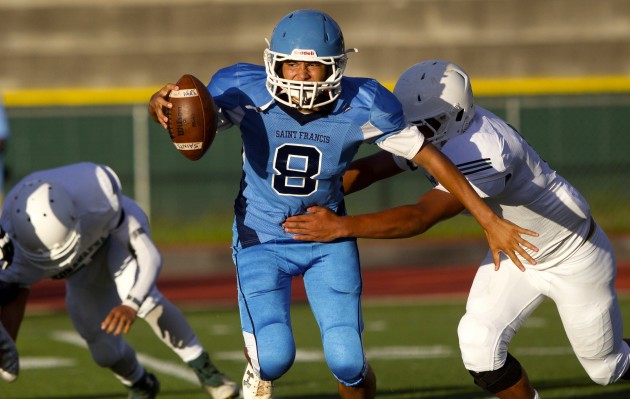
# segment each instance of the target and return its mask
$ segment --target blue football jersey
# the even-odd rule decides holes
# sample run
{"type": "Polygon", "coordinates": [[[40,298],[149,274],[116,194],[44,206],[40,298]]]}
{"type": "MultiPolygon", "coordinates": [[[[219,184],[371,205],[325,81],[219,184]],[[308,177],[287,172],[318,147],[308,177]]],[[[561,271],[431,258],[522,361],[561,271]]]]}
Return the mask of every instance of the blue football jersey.
{"type": "Polygon", "coordinates": [[[400,104],[393,94],[373,79],[343,77],[341,96],[324,112],[305,114],[274,101],[266,87],[266,73],[264,67],[250,64],[237,64],[218,71],[211,79],[208,88],[227,123],[240,127],[243,145],[243,172],[239,192],[235,202],[235,225],[240,243],[245,247],[276,238],[289,238],[280,225],[289,216],[304,213],[309,206],[318,205],[326,207],[340,214],[344,214],[342,176],[363,142],[377,143],[401,131],[406,126],[400,104]]]}

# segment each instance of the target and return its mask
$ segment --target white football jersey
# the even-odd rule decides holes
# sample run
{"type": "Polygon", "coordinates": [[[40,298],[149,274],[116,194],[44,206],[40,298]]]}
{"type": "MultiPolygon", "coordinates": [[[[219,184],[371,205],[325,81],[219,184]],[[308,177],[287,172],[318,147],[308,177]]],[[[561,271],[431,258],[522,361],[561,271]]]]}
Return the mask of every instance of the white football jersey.
{"type": "Polygon", "coordinates": [[[159,253],[149,236],[148,221],[145,214],[135,202],[122,194],[119,179],[109,167],[88,162],[83,162],[32,173],[21,180],[9,193],[3,206],[3,211],[0,223],[12,239],[14,231],[8,211],[15,195],[25,183],[38,179],[64,188],[72,200],[79,223],[78,228],[79,238],[76,253],[70,262],[62,266],[52,261],[36,262],[27,258],[17,247],[12,265],[0,273],[0,281],[28,286],[45,278],[66,279],[91,262],[97,251],[108,244],[109,240],[116,240],[121,244],[118,248],[125,252],[126,256],[133,256],[141,266],[139,275],[135,277],[127,299],[139,306],[152,288],[162,265],[159,253]]]}
{"type": "MultiPolygon", "coordinates": [[[[562,177],[558,175],[514,129],[501,119],[487,110],[477,106],[475,116],[467,130],[462,134],[448,141],[442,148],[442,152],[449,157],[470,182],[478,193],[498,215],[522,227],[539,233],[539,237],[525,237],[540,249],[538,253],[528,251],[539,263],[535,266],[538,270],[554,266],[571,254],[583,243],[589,232],[591,215],[588,203],[576,189],[562,177]]],[[[446,190],[442,185],[436,185],[438,189],[446,190]]]]}

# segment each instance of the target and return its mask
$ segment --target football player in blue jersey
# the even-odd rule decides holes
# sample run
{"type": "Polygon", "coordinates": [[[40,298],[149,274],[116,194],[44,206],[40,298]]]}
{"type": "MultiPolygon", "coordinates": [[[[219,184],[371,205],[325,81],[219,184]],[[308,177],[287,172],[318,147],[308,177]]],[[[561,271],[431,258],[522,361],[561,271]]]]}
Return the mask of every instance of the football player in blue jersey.
{"type": "MultiPolygon", "coordinates": [[[[424,168],[453,192],[477,219],[485,231],[497,263],[501,252],[518,262],[517,252],[527,261],[534,262],[524,248],[536,249],[520,235],[537,235],[500,218],[487,207],[461,174],[437,149],[427,142],[416,127],[405,122],[401,106],[393,94],[373,79],[344,77],[348,52],[339,26],[328,14],[315,10],[298,10],[287,15],[276,24],[264,55],[264,66],[241,63],[216,71],[208,86],[220,114],[219,131],[235,125],[241,129],[243,168],[240,190],[235,201],[235,219],[233,227],[233,258],[237,271],[239,306],[248,364],[243,380],[243,398],[272,398],[273,382],[287,372],[295,359],[296,350],[290,320],[291,284],[293,277],[302,275],[309,302],[320,329],[326,363],[338,381],[339,393],[342,398],[375,398],[376,378],[366,359],[362,338],[363,324],[360,300],[362,287],[358,252],[355,238],[342,239],[329,243],[308,243],[295,240],[280,226],[288,216],[304,213],[309,206],[319,205],[345,215],[342,176],[361,144],[369,143],[412,161],[424,168]]],[[[149,107],[150,116],[165,127],[168,120],[162,107],[170,108],[168,93],[179,88],[170,82],[151,97],[149,107]]]]}

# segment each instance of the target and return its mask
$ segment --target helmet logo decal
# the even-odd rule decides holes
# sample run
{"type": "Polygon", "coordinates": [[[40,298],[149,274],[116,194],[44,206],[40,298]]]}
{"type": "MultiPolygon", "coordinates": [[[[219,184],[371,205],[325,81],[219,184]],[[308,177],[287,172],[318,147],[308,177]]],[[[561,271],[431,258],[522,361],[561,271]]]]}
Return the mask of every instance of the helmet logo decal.
{"type": "Polygon", "coordinates": [[[291,53],[292,56],[308,56],[317,57],[317,53],[315,50],[307,49],[293,49],[291,53]]]}

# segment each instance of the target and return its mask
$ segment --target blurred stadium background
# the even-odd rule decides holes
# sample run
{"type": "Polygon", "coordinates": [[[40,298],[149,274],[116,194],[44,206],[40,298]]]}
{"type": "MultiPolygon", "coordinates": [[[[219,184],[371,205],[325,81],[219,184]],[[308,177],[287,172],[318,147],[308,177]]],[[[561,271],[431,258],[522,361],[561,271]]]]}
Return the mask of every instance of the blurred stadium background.
{"type": "MultiPolygon", "coordinates": [[[[311,1],[205,0],[111,0],[105,3],[88,0],[0,0],[0,89],[10,117],[11,135],[6,159],[9,172],[7,188],[33,170],[86,160],[109,164],[120,174],[126,194],[136,198],[150,214],[156,239],[163,248],[183,244],[216,244],[226,252],[230,235],[232,204],[240,178],[240,138],[235,130],[217,138],[204,158],[194,163],[175,152],[164,130],[148,120],[146,105],[151,94],[168,81],[175,82],[183,73],[192,73],[205,82],[219,68],[239,61],[260,63],[265,42],[277,20],[295,8],[311,7],[327,11],[341,24],[348,47],[358,47],[359,54],[351,54],[347,75],[375,77],[391,89],[398,75],[413,63],[430,58],[452,60],[470,72],[479,104],[493,110],[513,124],[553,167],[572,181],[589,198],[596,218],[616,240],[619,251],[630,246],[625,238],[630,231],[630,156],[630,128],[627,123],[630,103],[630,3],[626,0],[315,0],[311,1]]],[[[482,252],[475,245],[484,243],[477,225],[459,216],[429,234],[427,238],[363,245],[364,263],[409,261],[406,243],[425,251],[414,258],[429,256],[430,263],[467,260],[474,264],[482,252]],[[464,236],[471,240],[457,240],[459,259],[444,241],[464,236]],[[383,252],[382,247],[399,246],[395,252],[383,252]]],[[[357,213],[414,201],[429,185],[420,174],[406,173],[349,198],[349,212],[357,213]]],[[[200,262],[209,263],[205,248],[184,251],[202,253],[200,262]]]]}

